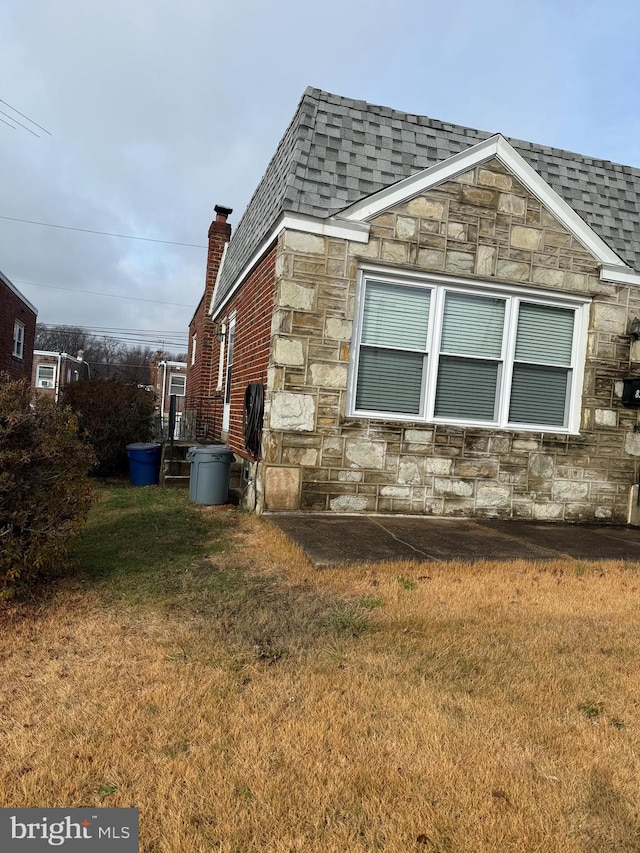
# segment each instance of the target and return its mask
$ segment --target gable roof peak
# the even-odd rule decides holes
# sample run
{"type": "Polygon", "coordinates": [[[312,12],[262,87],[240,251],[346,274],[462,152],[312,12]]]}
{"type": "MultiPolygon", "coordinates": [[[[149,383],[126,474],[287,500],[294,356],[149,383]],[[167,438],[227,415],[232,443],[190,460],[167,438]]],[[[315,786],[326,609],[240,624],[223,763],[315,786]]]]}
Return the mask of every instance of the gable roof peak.
{"type": "Polygon", "coordinates": [[[269,235],[284,211],[326,219],[390,186],[453,157],[494,136],[506,140],[531,169],[633,269],[640,269],[640,169],[483,131],[334,94],[309,85],[305,90],[294,114],[232,238],[214,308],[223,300],[243,268],[269,235]]]}

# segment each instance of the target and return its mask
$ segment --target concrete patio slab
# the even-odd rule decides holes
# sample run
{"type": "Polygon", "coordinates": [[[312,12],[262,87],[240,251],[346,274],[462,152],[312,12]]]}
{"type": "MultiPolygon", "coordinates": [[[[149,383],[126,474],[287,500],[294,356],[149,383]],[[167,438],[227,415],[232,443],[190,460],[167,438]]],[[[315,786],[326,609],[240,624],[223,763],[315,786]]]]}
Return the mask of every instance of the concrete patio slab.
{"type": "Polygon", "coordinates": [[[409,516],[335,516],[277,513],[264,516],[301,547],[311,562],[318,568],[360,562],[377,562],[407,560],[424,561],[460,560],[464,561],[529,559],[546,560],[566,556],[578,559],[622,559],[640,562],[640,529],[619,526],[572,525],[515,521],[449,519],[409,516]]]}

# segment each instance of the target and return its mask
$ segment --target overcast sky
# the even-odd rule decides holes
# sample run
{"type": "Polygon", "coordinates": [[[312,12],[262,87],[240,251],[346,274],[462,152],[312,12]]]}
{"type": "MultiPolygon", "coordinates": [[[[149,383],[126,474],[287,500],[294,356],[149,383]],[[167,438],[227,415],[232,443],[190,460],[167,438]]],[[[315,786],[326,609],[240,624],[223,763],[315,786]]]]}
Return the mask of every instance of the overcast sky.
{"type": "MultiPolygon", "coordinates": [[[[255,0],[108,0],[5,0],[0,6],[0,97],[49,131],[50,136],[0,104],[0,109],[29,126],[39,137],[0,122],[0,216],[203,245],[216,202],[233,208],[231,224],[236,225],[307,85],[378,104],[640,167],[640,122],[638,104],[640,3],[597,0],[343,0],[259,2],[255,0]]],[[[87,234],[0,219],[0,268],[38,308],[40,321],[106,328],[153,329],[175,352],[175,333],[184,336],[204,285],[205,250],[87,234]]]]}

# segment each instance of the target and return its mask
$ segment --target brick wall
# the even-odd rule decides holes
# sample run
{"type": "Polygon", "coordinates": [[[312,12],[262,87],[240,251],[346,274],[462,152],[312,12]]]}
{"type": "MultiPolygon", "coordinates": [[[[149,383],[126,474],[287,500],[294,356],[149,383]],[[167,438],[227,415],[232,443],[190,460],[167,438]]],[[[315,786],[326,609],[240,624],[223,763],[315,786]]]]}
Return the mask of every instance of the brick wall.
{"type": "Polygon", "coordinates": [[[0,372],[6,372],[14,379],[19,379],[25,377],[30,380],[32,369],[36,319],[36,314],[0,279],[0,372]],[[13,344],[14,324],[16,320],[20,322],[25,326],[23,359],[19,359],[13,356],[13,344]]]}
{"type": "Polygon", "coordinates": [[[250,272],[242,286],[213,322],[209,314],[214,287],[225,245],[232,231],[226,222],[217,221],[212,224],[209,234],[209,248],[205,292],[190,325],[187,377],[187,391],[186,408],[198,411],[197,425],[198,437],[205,435],[214,440],[225,441],[236,454],[247,457],[242,429],[245,390],[249,383],[267,383],[273,309],[276,251],[273,247],[250,272]],[[233,367],[231,385],[229,430],[225,437],[222,433],[225,376],[223,372],[222,388],[218,389],[221,346],[216,334],[225,325],[227,333],[224,343],[223,363],[226,358],[229,317],[236,312],[233,367]],[[196,334],[196,362],[191,365],[191,344],[196,334]]]}
{"type": "Polygon", "coordinates": [[[287,231],[280,238],[264,450],[264,506],[271,510],[372,511],[491,517],[498,516],[555,520],[626,521],[627,498],[640,460],[639,412],[621,406],[622,379],[639,368],[640,344],[630,347],[629,322],[640,313],[639,289],[600,281],[598,262],[498,161],[491,161],[373,218],[368,244],[287,231]],[[346,417],[346,395],[358,267],[373,262],[396,272],[406,270],[592,297],[590,315],[579,435],[346,417]]]}
{"type": "MultiPolygon", "coordinates": [[[[244,445],[242,423],[246,386],[251,383],[262,383],[266,389],[270,350],[273,304],[275,288],[275,263],[276,251],[274,247],[252,271],[240,289],[227,306],[224,313],[227,317],[236,311],[236,318],[230,404],[230,418],[227,442],[231,449],[239,455],[248,458],[244,445]]],[[[216,359],[214,370],[216,377],[218,368],[216,359]]]]}
{"type": "Polygon", "coordinates": [[[211,319],[209,312],[216,279],[225,248],[231,236],[231,225],[226,221],[227,215],[231,212],[228,208],[216,207],[216,219],[212,222],[208,232],[209,244],[205,280],[204,294],[195,312],[189,327],[189,341],[187,359],[187,382],[185,406],[187,410],[195,410],[197,414],[196,427],[198,437],[206,436],[219,438],[222,418],[222,401],[220,393],[216,391],[217,379],[217,368],[219,344],[216,338],[216,326],[211,319]],[[192,343],[196,335],[196,358],[192,365],[192,343]]]}

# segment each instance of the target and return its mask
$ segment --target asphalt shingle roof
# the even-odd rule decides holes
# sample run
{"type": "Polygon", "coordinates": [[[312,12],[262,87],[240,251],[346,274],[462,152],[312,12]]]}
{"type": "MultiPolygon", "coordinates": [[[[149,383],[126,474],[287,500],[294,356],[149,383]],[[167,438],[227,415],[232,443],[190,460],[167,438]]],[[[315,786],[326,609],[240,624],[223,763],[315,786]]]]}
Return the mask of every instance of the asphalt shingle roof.
{"type": "MultiPolygon", "coordinates": [[[[219,283],[214,310],[224,299],[241,271],[266,237],[281,213],[286,211],[323,217],[331,216],[364,197],[464,150],[494,134],[335,95],[313,88],[308,88],[268,167],[232,237],[219,283]]],[[[508,139],[515,149],[630,267],[640,271],[640,169],[622,165],[516,139],[508,139]]]]}

